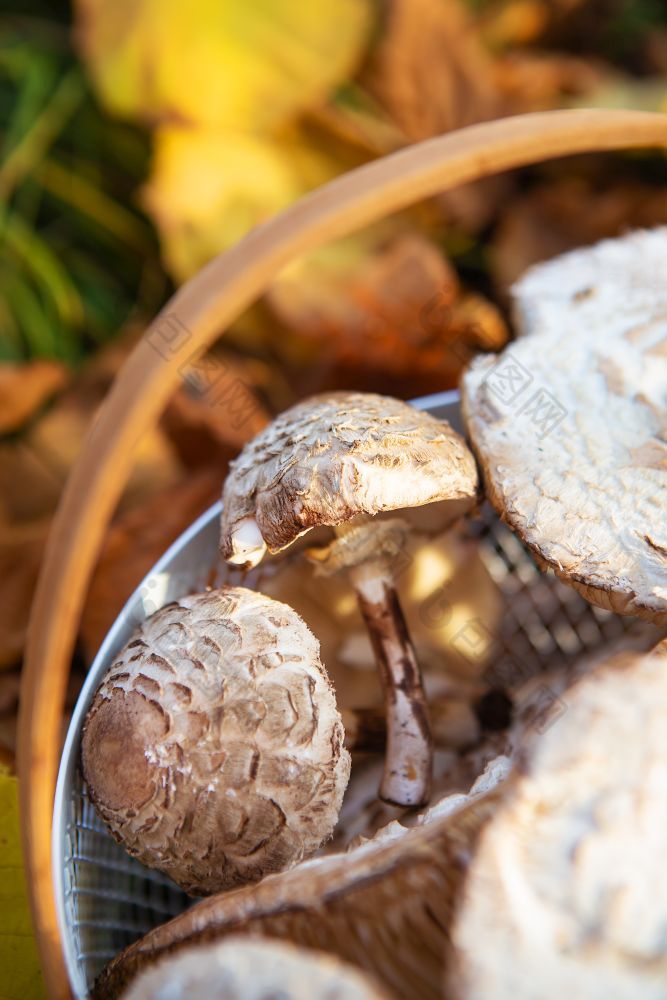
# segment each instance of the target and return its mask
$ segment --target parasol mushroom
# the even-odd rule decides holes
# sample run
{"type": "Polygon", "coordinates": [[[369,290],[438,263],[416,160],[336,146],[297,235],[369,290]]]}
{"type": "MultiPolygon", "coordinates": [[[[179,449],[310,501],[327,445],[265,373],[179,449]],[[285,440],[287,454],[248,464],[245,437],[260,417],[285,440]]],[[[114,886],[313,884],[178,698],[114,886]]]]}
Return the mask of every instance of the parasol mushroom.
{"type": "Polygon", "coordinates": [[[520,337],[500,355],[477,358],[464,378],[462,392],[464,418],[483,471],[487,496],[501,515],[534,552],[539,562],[577,589],[588,601],[618,613],[636,615],[657,624],[667,624],[667,228],[635,233],[567,254],[531,268],[513,289],[520,337]]]}
{"type": "Polygon", "coordinates": [[[222,943],[205,945],[185,949],[172,956],[168,956],[138,977],[123,996],[123,1000],[247,1000],[369,1000],[386,1000],[386,994],[368,977],[355,968],[331,955],[310,951],[287,943],[258,938],[231,937],[222,943]]]}
{"type": "Polygon", "coordinates": [[[446,995],[461,998],[487,996],[499,1000],[549,1000],[571,995],[578,1000],[664,998],[667,979],[667,871],[664,864],[667,809],[667,741],[664,722],[667,709],[667,645],[664,641],[652,654],[620,653],[580,680],[567,693],[568,711],[550,728],[524,746],[519,764],[507,787],[505,798],[479,839],[452,930],[453,951],[446,995]]]}
{"type": "Polygon", "coordinates": [[[88,712],[82,736],[82,766],[92,800],[116,839],[144,864],[164,871],[188,892],[205,895],[259,878],[293,864],[312,853],[332,834],[349,777],[350,757],[343,745],[344,732],[332,687],[319,656],[319,644],[300,617],[289,606],[244,588],[224,587],[219,590],[183,597],[145,620],[108,670],[88,712]]]}
{"type": "Polygon", "coordinates": [[[346,852],[306,861],[289,871],[267,877],[261,883],[205,900],[135,942],[113,959],[98,978],[93,995],[97,1000],[116,998],[140,972],[158,962],[162,956],[199,942],[221,940],[240,933],[284,939],[314,949],[330,951],[376,976],[392,995],[435,1000],[440,997],[445,947],[454,902],[480,830],[496,807],[509,764],[505,758],[495,761],[467,796],[454,795],[428,810],[413,829],[394,822],[367,841],[346,852]]]}
{"type": "Polygon", "coordinates": [[[309,530],[320,525],[334,528],[335,540],[313,554],[323,572],[346,571],[357,594],[360,609],[369,630],[385,693],[387,725],[387,758],[379,796],[397,805],[416,806],[429,800],[432,762],[432,741],[420,672],[393,583],[392,564],[400,555],[410,525],[397,512],[445,501],[462,500],[470,506],[477,496],[477,473],[474,459],[462,438],[445,423],[396,399],[372,394],[337,392],[313,397],[287,410],[245,446],[231,466],[223,491],[221,553],[232,564],[256,566],[267,551],[279,552],[309,530]],[[375,517],[390,511],[392,518],[375,517]]]}

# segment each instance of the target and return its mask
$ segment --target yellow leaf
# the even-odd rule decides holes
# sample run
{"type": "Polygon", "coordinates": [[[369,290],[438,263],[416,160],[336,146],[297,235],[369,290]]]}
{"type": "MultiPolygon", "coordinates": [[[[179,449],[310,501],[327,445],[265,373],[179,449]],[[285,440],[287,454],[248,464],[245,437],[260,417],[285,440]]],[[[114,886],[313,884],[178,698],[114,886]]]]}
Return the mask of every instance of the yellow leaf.
{"type": "Polygon", "coordinates": [[[165,263],[177,280],[184,280],[219,252],[235,243],[251,228],[293,202],[303,193],[327,181],[341,171],[341,161],[294,129],[280,136],[263,138],[244,134],[164,126],[156,132],[153,171],[144,193],[144,202],[159,230],[165,263]]]}
{"type": "Polygon", "coordinates": [[[19,834],[17,781],[5,768],[0,766],[0,1000],[40,1000],[47,995],[39,967],[28,906],[19,834]]]}
{"type": "Polygon", "coordinates": [[[317,5],[295,0],[167,0],[77,0],[77,33],[87,66],[102,100],[114,113],[151,122],[170,121],[252,131],[275,129],[304,110],[317,105],[357,67],[370,30],[371,0],[321,0],[317,5]]]}

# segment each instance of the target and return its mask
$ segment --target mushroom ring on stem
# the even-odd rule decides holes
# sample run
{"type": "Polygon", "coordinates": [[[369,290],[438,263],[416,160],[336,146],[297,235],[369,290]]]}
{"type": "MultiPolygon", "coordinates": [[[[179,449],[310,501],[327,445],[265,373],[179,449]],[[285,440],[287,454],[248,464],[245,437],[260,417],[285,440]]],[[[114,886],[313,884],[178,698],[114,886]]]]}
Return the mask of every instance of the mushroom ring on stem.
{"type": "Polygon", "coordinates": [[[87,714],[82,741],[83,772],[93,801],[115,838],[145,865],[161,869],[188,892],[205,895],[251,881],[284,869],[313,853],[333,833],[350,773],[350,756],[344,746],[344,732],[333,689],[319,656],[319,644],[298,614],[287,605],[245,588],[225,587],[219,590],[183,597],[145,620],[108,670],[87,714]]]}
{"type": "Polygon", "coordinates": [[[449,425],[396,399],[368,393],[336,392],[315,396],[287,410],[251,441],[232,464],[222,494],[221,553],[231,564],[257,566],[266,551],[279,552],[313,527],[331,526],[337,536],[327,548],[311,555],[323,572],[347,571],[370,634],[385,694],[387,725],[387,758],[379,796],[400,806],[417,806],[429,800],[433,752],[427,708],[419,669],[393,582],[393,573],[409,525],[396,515],[387,520],[374,516],[452,500],[476,501],[478,482],[475,460],[463,440],[449,425]]]}

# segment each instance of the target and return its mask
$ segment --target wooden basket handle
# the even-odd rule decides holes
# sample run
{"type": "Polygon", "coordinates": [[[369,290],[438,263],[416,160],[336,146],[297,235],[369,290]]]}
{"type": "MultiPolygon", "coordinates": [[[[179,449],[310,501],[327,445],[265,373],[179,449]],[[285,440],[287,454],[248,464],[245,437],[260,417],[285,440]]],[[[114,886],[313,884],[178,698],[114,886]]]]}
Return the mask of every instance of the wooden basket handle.
{"type": "Polygon", "coordinates": [[[537,113],[476,125],[405,149],[348,173],[314,192],[246,236],[240,243],[211,262],[173,296],[124,364],[100,410],[67,483],[51,531],[33,603],[21,689],[19,760],[22,836],[32,909],[40,956],[51,997],[69,996],[54,902],[50,833],[66,681],[86,590],[112,513],[125,485],[139,438],[154,425],[180,379],[182,364],[217,338],[266,288],[283,266],[297,257],[413,203],[460,184],[512,168],[568,154],[615,149],[667,145],[667,115],[629,111],[579,110],[537,113]]]}

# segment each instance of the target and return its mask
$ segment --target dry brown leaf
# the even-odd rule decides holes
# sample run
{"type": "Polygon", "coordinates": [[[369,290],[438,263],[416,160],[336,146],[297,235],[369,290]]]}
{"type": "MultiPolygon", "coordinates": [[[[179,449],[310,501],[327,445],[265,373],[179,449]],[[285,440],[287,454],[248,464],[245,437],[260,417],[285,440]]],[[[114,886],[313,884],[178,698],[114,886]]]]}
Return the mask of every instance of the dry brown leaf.
{"type": "Polygon", "coordinates": [[[645,49],[646,67],[647,71],[663,75],[667,75],[667,27],[660,27],[654,26],[652,30],[647,36],[645,43],[645,49]]]}
{"type": "Polygon", "coordinates": [[[261,362],[243,362],[229,354],[210,353],[185,371],[183,383],[170,401],[163,417],[162,425],[184,465],[191,469],[218,462],[221,477],[228,462],[252,436],[259,432],[270,419],[270,415],[260,400],[257,390],[258,385],[270,378],[271,374],[261,362]]]}
{"type": "Polygon", "coordinates": [[[27,445],[23,439],[0,442],[0,521],[10,523],[15,526],[48,517],[56,508],[63,484],[63,479],[61,474],[52,470],[42,457],[27,445]]]}
{"type": "Polygon", "coordinates": [[[20,661],[24,646],[30,608],[48,530],[46,522],[30,526],[30,530],[0,537],[0,669],[14,666],[20,661]]]}
{"type": "Polygon", "coordinates": [[[151,496],[140,506],[119,516],[109,530],[92,580],[82,618],[81,636],[87,660],[93,657],[111,625],[133,591],[168,547],[220,494],[223,471],[217,467],[208,467],[151,496]]]}
{"type": "MultiPolygon", "coordinates": [[[[418,141],[474,123],[499,116],[512,110],[496,84],[493,57],[484,49],[474,20],[459,0],[391,0],[388,6],[384,30],[366,75],[367,86],[409,142],[418,141]]],[[[477,232],[489,222],[508,183],[507,177],[495,177],[458,187],[438,197],[436,201],[448,224],[460,225],[468,232],[477,232]]]]}
{"type": "Polygon", "coordinates": [[[540,42],[553,48],[569,48],[573,39],[586,36],[576,25],[576,19],[585,11],[599,23],[604,15],[591,0],[485,0],[484,4],[476,4],[476,25],[483,43],[494,52],[502,52],[519,46],[534,45],[540,42]],[[568,34],[567,28],[562,30],[569,19],[571,23],[569,44],[564,35],[568,34]]]}
{"type": "Polygon", "coordinates": [[[0,747],[2,751],[1,755],[4,763],[9,764],[15,757],[17,742],[17,714],[11,714],[0,719],[0,747]]]}
{"type": "Polygon", "coordinates": [[[5,434],[19,430],[54,394],[64,387],[69,377],[66,367],[57,361],[36,360],[23,364],[3,363],[0,367],[0,434],[5,434]]]}
{"type": "Polygon", "coordinates": [[[533,43],[542,35],[549,22],[553,4],[540,0],[502,0],[502,2],[488,5],[478,20],[478,30],[486,45],[495,52],[511,46],[533,43]]]}
{"type": "Polygon", "coordinates": [[[501,109],[493,84],[492,61],[479,42],[473,21],[459,0],[391,0],[387,8],[385,28],[368,71],[368,86],[410,141],[416,141],[495,116],[501,109]]]}
{"type": "Polygon", "coordinates": [[[469,360],[474,350],[500,348],[508,338],[505,324],[495,307],[480,297],[462,294],[456,273],[436,246],[417,234],[399,236],[383,248],[349,260],[346,255],[334,264],[328,259],[313,259],[276,281],[269,295],[269,301],[282,323],[318,344],[318,360],[328,385],[413,395],[455,386],[462,367],[469,360]]]}
{"type": "Polygon", "coordinates": [[[627,182],[602,188],[599,179],[595,176],[590,179],[577,177],[555,178],[526,195],[517,197],[508,203],[502,215],[490,256],[492,273],[500,294],[506,295],[510,286],[531,264],[548,259],[576,247],[594,243],[604,238],[618,235],[628,228],[651,226],[667,223],[667,195],[663,189],[627,182]]]}
{"type": "Polygon", "coordinates": [[[4,768],[10,775],[16,774],[15,765],[15,755],[12,749],[2,741],[0,741],[0,769],[4,768]]]}
{"type": "Polygon", "coordinates": [[[0,676],[0,718],[16,713],[18,705],[20,682],[20,674],[18,670],[3,672],[0,676]]]}
{"type": "Polygon", "coordinates": [[[505,103],[515,113],[554,109],[575,98],[584,98],[598,88],[604,79],[607,68],[590,57],[585,59],[561,53],[525,51],[510,52],[496,61],[493,72],[495,84],[505,103]]]}
{"type": "MultiPolygon", "coordinates": [[[[25,439],[26,445],[53,476],[63,486],[74,463],[78,457],[96,412],[96,405],[75,387],[60,399],[30,430],[25,439]]],[[[159,489],[177,481],[181,471],[180,465],[171,445],[163,431],[159,428],[151,430],[142,437],[137,446],[132,471],[120,505],[125,508],[139,502],[159,489]]]]}

